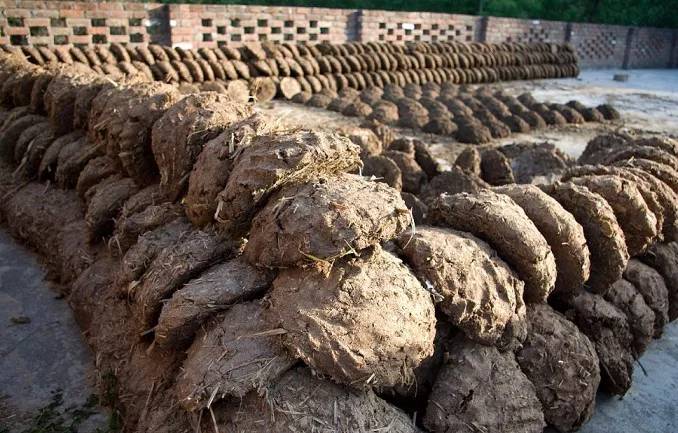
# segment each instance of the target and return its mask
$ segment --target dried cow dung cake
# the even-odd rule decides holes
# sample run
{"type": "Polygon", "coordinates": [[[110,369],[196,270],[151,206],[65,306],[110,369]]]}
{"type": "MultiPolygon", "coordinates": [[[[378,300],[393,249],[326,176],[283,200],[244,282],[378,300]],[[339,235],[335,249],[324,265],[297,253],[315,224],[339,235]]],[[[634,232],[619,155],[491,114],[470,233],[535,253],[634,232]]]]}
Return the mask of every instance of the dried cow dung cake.
{"type": "Polygon", "coordinates": [[[267,102],[271,100],[275,97],[277,90],[276,82],[272,79],[267,77],[258,77],[250,80],[249,91],[257,102],[267,102]]]}
{"type": "Polygon", "coordinates": [[[151,148],[153,124],[173,105],[179,100],[180,96],[178,91],[171,86],[161,83],[154,83],[153,87],[148,88],[147,94],[134,98],[128,99],[127,104],[125,122],[119,135],[119,152],[118,156],[126,173],[141,185],[149,184],[157,178],[158,169],[151,148]]]}
{"type": "Polygon", "coordinates": [[[236,157],[226,186],[217,197],[217,210],[215,216],[217,222],[229,228],[238,229],[247,223],[256,209],[264,204],[269,195],[284,185],[299,182],[325,174],[330,174],[353,170],[360,165],[359,154],[360,148],[352,143],[348,138],[332,133],[302,130],[292,132],[265,134],[253,138],[250,144],[236,157]]]}
{"type": "Polygon", "coordinates": [[[629,160],[619,161],[613,164],[616,166],[627,168],[628,167],[642,170],[657,178],[671,188],[674,192],[678,193],[678,172],[669,166],[668,165],[645,159],[631,159],[629,160]]]}
{"type": "Polygon", "coordinates": [[[645,251],[657,238],[657,219],[649,209],[635,183],[618,176],[610,175],[596,175],[569,179],[573,184],[584,186],[594,193],[601,195],[608,203],[613,210],[623,232],[627,247],[630,256],[642,255],[645,251]]]}
{"type": "MultiPolygon", "coordinates": [[[[331,432],[352,432],[387,431],[391,433],[423,433],[414,424],[407,414],[378,397],[370,390],[355,390],[320,379],[307,368],[299,367],[286,373],[274,383],[264,390],[265,398],[252,391],[242,400],[232,402],[222,410],[215,411],[215,421],[221,431],[233,431],[255,433],[284,432],[288,431],[311,432],[322,426],[322,431],[331,432]]],[[[210,429],[213,424],[205,421],[204,430],[210,429]]]]}
{"type": "Polygon", "coordinates": [[[479,122],[462,119],[457,123],[455,117],[455,122],[458,126],[458,129],[456,133],[456,138],[462,143],[477,144],[488,143],[493,139],[489,129],[479,122]]]}
{"type": "Polygon", "coordinates": [[[58,184],[63,188],[74,188],[77,184],[80,174],[90,160],[103,155],[101,146],[90,144],[85,137],[83,137],[78,140],[65,145],[59,153],[55,173],[55,178],[58,184]]]}
{"type": "Polygon", "coordinates": [[[639,358],[644,353],[651,341],[655,332],[655,315],[652,309],[648,306],[643,297],[636,289],[634,285],[625,279],[621,279],[611,285],[609,291],[604,295],[605,299],[616,307],[626,315],[633,338],[633,353],[635,358],[639,358]]]}
{"type": "Polygon", "coordinates": [[[399,191],[402,191],[402,174],[397,164],[391,159],[382,155],[375,155],[373,156],[369,156],[363,159],[362,175],[368,177],[375,181],[382,182],[399,191]]]}
{"type": "Polygon", "coordinates": [[[652,246],[646,255],[642,257],[643,261],[651,266],[660,273],[664,280],[667,288],[669,304],[668,315],[669,321],[674,321],[678,316],[678,243],[673,242],[667,243],[658,243],[652,246]]]}
{"type": "Polygon", "coordinates": [[[8,118],[0,131],[0,158],[8,162],[12,162],[14,157],[15,146],[21,135],[24,131],[37,123],[41,123],[45,121],[45,117],[36,115],[29,115],[18,116],[16,119],[8,118]]]}
{"type": "Polygon", "coordinates": [[[516,183],[551,183],[571,165],[571,159],[551,143],[516,143],[500,147],[499,149],[510,161],[516,183]]]}
{"type": "Polygon", "coordinates": [[[141,278],[158,254],[165,249],[170,247],[190,234],[192,229],[190,223],[183,218],[179,218],[169,223],[143,234],[137,240],[136,244],[126,251],[121,261],[119,270],[116,277],[116,285],[120,294],[127,297],[128,296],[132,297],[138,286],[141,278]]]}
{"type": "Polygon", "coordinates": [[[427,177],[428,181],[442,172],[441,166],[435,158],[428,145],[421,141],[416,139],[411,141],[414,146],[414,156],[417,163],[425,173],[427,177]]]}
{"type": "Polygon", "coordinates": [[[55,175],[58,161],[58,157],[62,149],[81,139],[83,136],[83,132],[79,130],[60,137],[56,139],[47,147],[38,167],[37,173],[40,180],[53,180],[55,175]]]}
{"type": "Polygon", "coordinates": [[[113,248],[125,252],[133,245],[137,242],[138,237],[149,231],[153,230],[170,222],[176,219],[184,214],[183,209],[177,204],[170,202],[166,202],[155,205],[151,205],[140,211],[131,215],[118,218],[112,237],[109,241],[109,245],[113,248]]]}
{"type": "Polygon", "coordinates": [[[14,150],[13,161],[16,164],[21,164],[28,151],[34,147],[38,137],[42,136],[44,137],[40,140],[45,147],[45,139],[51,142],[51,140],[55,138],[55,132],[48,122],[40,122],[42,123],[37,123],[25,129],[21,134],[15,144],[14,150]]]}
{"type": "Polygon", "coordinates": [[[160,191],[159,184],[154,184],[141,189],[127,200],[123,206],[121,212],[121,217],[125,218],[142,211],[152,205],[159,204],[165,202],[160,191]]]}
{"type": "Polygon", "coordinates": [[[460,168],[466,172],[477,176],[481,176],[481,154],[476,148],[471,146],[467,146],[457,157],[455,161],[454,165],[460,168]]]}
{"type": "Polygon", "coordinates": [[[402,174],[402,187],[403,191],[415,194],[419,193],[421,188],[427,182],[427,176],[417,162],[414,153],[407,153],[395,150],[388,150],[382,154],[387,157],[397,164],[402,174]]]}
{"type": "Polygon", "coordinates": [[[462,338],[457,338],[449,344],[455,349],[450,351],[449,358],[440,370],[428,400],[428,404],[423,421],[424,426],[433,433],[459,432],[472,433],[480,431],[490,433],[541,433],[545,426],[541,403],[537,397],[535,387],[523,373],[511,352],[502,353],[493,347],[481,345],[462,338]]]}
{"type": "Polygon", "coordinates": [[[670,167],[674,170],[678,170],[678,156],[672,154],[660,148],[652,146],[644,146],[634,145],[629,147],[623,148],[609,155],[603,162],[604,164],[609,165],[619,161],[637,159],[654,161],[670,167]]]}
{"type": "Polygon", "coordinates": [[[419,196],[424,203],[430,205],[441,193],[454,194],[465,192],[476,193],[491,186],[478,176],[469,172],[466,172],[456,166],[452,166],[450,170],[444,171],[432,178],[423,188],[419,196]]]}
{"type": "Polygon", "coordinates": [[[634,359],[632,353],[633,338],[625,314],[612,304],[599,295],[586,292],[582,292],[573,299],[571,309],[567,311],[566,316],[577,325],[580,331],[587,335],[594,345],[600,362],[601,380],[602,387],[611,394],[624,395],[631,385],[634,359]]]}
{"type": "Polygon", "coordinates": [[[312,95],[310,99],[305,103],[312,107],[321,108],[325,108],[332,102],[332,98],[330,96],[320,93],[312,95]]]}
{"type": "Polygon", "coordinates": [[[604,163],[609,156],[623,148],[628,147],[629,143],[632,139],[629,135],[621,133],[611,133],[596,136],[596,137],[588,142],[585,148],[579,157],[577,161],[581,165],[587,164],[592,165],[604,163]]]}
{"type": "Polygon", "coordinates": [[[416,232],[408,230],[399,236],[397,242],[406,261],[420,281],[441,297],[439,305],[454,326],[461,328],[469,339],[485,344],[495,345],[502,336],[509,321],[515,317],[519,320],[524,320],[525,306],[522,299],[524,284],[488,244],[470,234],[447,229],[423,226],[417,227],[416,232]]]}
{"type": "Polygon", "coordinates": [[[81,272],[73,281],[71,285],[71,291],[69,295],[69,306],[73,309],[73,313],[77,323],[84,330],[89,330],[96,325],[95,317],[98,319],[95,312],[97,307],[101,305],[102,293],[105,293],[114,283],[115,270],[116,262],[114,258],[105,255],[95,261],[88,267],[81,272]]]}
{"type": "Polygon", "coordinates": [[[567,211],[554,199],[535,186],[517,184],[493,188],[494,192],[507,195],[523,209],[547,241],[555,258],[557,275],[554,292],[562,295],[573,294],[582,289],[590,274],[590,255],[583,229],[572,214],[567,211]]]}
{"type": "Polygon", "coordinates": [[[165,348],[180,348],[191,342],[196,332],[206,320],[220,311],[228,309],[232,305],[239,302],[248,301],[262,294],[270,287],[273,277],[272,273],[249,265],[242,256],[214,266],[199,276],[191,280],[175,293],[163,307],[155,331],[155,342],[158,347],[165,348]]]}
{"type": "Polygon", "coordinates": [[[296,95],[301,92],[301,87],[296,79],[289,77],[285,77],[280,80],[279,86],[280,94],[287,99],[291,99],[296,95]]]}
{"type": "Polygon", "coordinates": [[[36,177],[40,163],[46,151],[53,141],[57,138],[52,128],[46,128],[33,139],[29,142],[25,152],[16,170],[16,174],[23,178],[32,179],[36,177]]]}
{"type": "Polygon", "coordinates": [[[80,198],[83,199],[90,188],[100,183],[105,179],[118,173],[120,170],[118,163],[112,158],[108,156],[100,156],[90,160],[80,173],[76,186],[76,190],[80,198]]]}
{"type": "Polygon", "coordinates": [[[348,137],[356,145],[360,146],[361,150],[360,157],[363,159],[371,155],[378,155],[382,153],[384,145],[373,131],[365,127],[344,126],[336,129],[339,133],[348,137]]]}
{"type": "Polygon", "coordinates": [[[182,372],[177,379],[176,392],[180,404],[189,411],[204,409],[214,402],[226,397],[243,398],[249,392],[262,390],[276,381],[278,377],[295,364],[296,360],[286,353],[275,333],[266,334],[270,329],[263,317],[263,308],[257,301],[234,305],[220,317],[200,332],[187,352],[187,357],[183,364],[182,372]]]}
{"type": "Polygon", "coordinates": [[[161,308],[163,300],[169,297],[185,283],[215,263],[233,254],[237,247],[237,242],[229,241],[210,230],[202,230],[194,229],[175,244],[160,251],[149,266],[138,287],[134,290],[135,312],[141,325],[146,327],[143,331],[154,326],[161,308]]]}
{"type": "Polygon", "coordinates": [[[514,177],[510,161],[506,157],[503,153],[496,149],[489,149],[481,152],[481,176],[488,184],[496,186],[516,183],[514,177]]]}
{"type": "Polygon", "coordinates": [[[560,203],[563,208],[573,215],[578,223],[582,226],[587,245],[590,252],[591,272],[586,287],[595,293],[605,294],[611,284],[620,279],[629,259],[624,235],[612,209],[603,197],[590,191],[585,187],[569,183],[558,183],[558,184],[543,187],[544,191],[560,203]]]}
{"type": "Polygon", "coordinates": [[[170,200],[175,200],[182,194],[187,182],[191,168],[206,142],[215,137],[230,125],[252,114],[252,109],[248,106],[233,103],[228,96],[210,92],[187,96],[168,109],[155,123],[152,130],[152,150],[161,175],[161,188],[170,200]]]}
{"type": "Polygon", "coordinates": [[[76,195],[73,191],[62,190],[36,183],[30,183],[16,190],[6,198],[2,208],[4,215],[4,221],[10,233],[17,238],[36,250],[47,259],[47,263],[51,269],[59,268],[60,264],[61,247],[60,230],[68,224],[82,219],[82,212],[81,205],[76,195]]]}
{"type": "Polygon", "coordinates": [[[624,272],[624,278],[634,285],[637,291],[641,294],[647,305],[651,308],[654,313],[654,330],[653,337],[658,338],[662,335],[664,326],[669,322],[669,310],[670,306],[669,297],[669,292],[665,281],[661,274],[656,270],[640,261],[635,259],[630,259],[628,265],[624,272]]]}
{"type": "Polygon", "coordinates": [[[250,262],[262,266],[291,266],[311,262],[330,262],[349,253],[354,253],[395,237],[411,224],[411,215],[397,191],[379,182],[373,182],[356,175],[345,174],[335,177],[323,177],[308,183],[286,187],[270,198],[267,204],[254,218],[248,242],[245,248],[245,255],[250,262]],[[276,239],[275,243],[271,244],[271,239],[276,239]]]}
{"type": "Polygon", "coordinates": [[[361,253],[360,257],[343,259],[334,265],[328,275],[313,269],[286,269],[274,280],[266,316],[272,329],[282,328],[286,332],[280,336],[285,346],[308,365],[338,382],[359,388],[364,387],[380,388],[412,383],[414,370],[423,360],[432,355],[436,321],[434,306],[429,294],[410,271],[398,258],[376,246],[361,253]]]}
{"type": "Polygon", "coordinates": [[[412,214],[412,217],[416,225],[423,224],[425,223],[427,217],[428,209],[427,205],[419,199],[416,195],[409,193],[405,192],[401,192],[401,197],[412,214]]]}
{"type": "Polygon", "coordinates": [[[219,135],[206,143],[193,166],[188,183],[188,190],[184,200],[186,214],[193,224],[203,226],[213,221],[215,212],[217,208],[217,195],[226,186],[235,156],[243,148],[249,145],[255,136],[269,132],[273,125],[258,113],[232,124],[219,135]]]}
{"type": "MultiPolygon", "coordinates": [[[[675,224],[676,212],[678,212],[678,196],[667,185],[648,173],[642,170],[629,167],[623,167],[596,165],[583,165],[573,167],[567,170],[561,179],[564,181],[572,178],[595,175],[613,175],[624,178],[632,182],[634,182],[651,212],[655,215],[657,222],[657,232],[662,234],[665,238],[672,239],[676,234],[678,228],[675,224]]],[[[658,233],[658,239],[662,237],[658,233]]]]}
{"type": "Polygon", "coordinates": [[[525,301],[530,302],[544,302],[554,287],[556,279],[556,265],[554,256],[546,240],[534,224],[517,204],[507,196],[495,193],[489,190],[482,190],[476,193],[461,193],[453,195],[440,195],[429,208],[429,217],[433,223],[443,224],[457,230],[470,232],[489,243],[499,254],[518,274],[525,283],[525,301]]]}
{"type": "Polygon", "coordinates": [[[554,427],[561,432],[571,432],[577,430],[590,419],[594,411],[596,393],[601,380],[598,356],[592,343],[575,325],[547,304],[530,304],[527,308],[527,336],[522,347],[515,355],[522,371],[535,387],[537,396],[541,402],[546,423],[554,427]]]}
{"type": "Polygon", "coordinates": [[[79,87],[89,85],[94,78],[94,75],[57,74],[47,87],[44,96],[44,105],[51,124],[59,135],[70,132],[73,128],[75,108],[75,102],[79,87]]]}
{"type": "Polygon", "coordinates": [[[100,237],[109,235],[114,227],[114,221],[118,215],[125,201],[131,196],[138,191],[138,187],[132,179],[128,178],[116,179],[114,178],[109,181],[104,181],[94,187],[95,191],[89,202],[85,216],[85,220],[87,224],[91,241],[100,237]]]}

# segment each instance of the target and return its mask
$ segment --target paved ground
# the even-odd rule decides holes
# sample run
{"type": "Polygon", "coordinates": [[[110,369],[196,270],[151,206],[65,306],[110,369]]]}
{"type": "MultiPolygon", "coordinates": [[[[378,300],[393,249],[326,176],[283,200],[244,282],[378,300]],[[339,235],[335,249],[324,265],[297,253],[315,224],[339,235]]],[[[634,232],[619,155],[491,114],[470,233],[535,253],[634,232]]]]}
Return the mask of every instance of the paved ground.
{"type": "Polygon", "coordinates": [[[84,343],[78,327],[73,319],[69,306],[44,282],[44,272],[37,262],[35,256],[19,245],[0,228],[0,431],[22,431],[39,423],[34,418],[42,412],[42,421],[60,422],[57,418],[57,411],[62,414],[64,426],[82,420],[80,432],[93,431],[95,427],[105,427],[107,416],[100,414],[91,416],[87,415],[92,405],[90,398],[95,393],[91,385],[94,371],[91,353],[84,343]],[[63,404],[58,405],[60,395],[63,399],[63,404]],[[50,405],[54,406],[54,411],[48,410],[50,405]]]}

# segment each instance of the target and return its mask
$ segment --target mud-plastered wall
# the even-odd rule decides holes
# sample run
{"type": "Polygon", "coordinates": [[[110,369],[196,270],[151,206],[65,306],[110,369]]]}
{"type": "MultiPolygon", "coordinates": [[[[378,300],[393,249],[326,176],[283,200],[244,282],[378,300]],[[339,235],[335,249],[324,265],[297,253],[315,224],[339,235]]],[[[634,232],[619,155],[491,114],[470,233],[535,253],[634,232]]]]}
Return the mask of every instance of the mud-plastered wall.
{"type": "Polygon", "coordinates": [[[240,5],[178,4],[164,5],[156,3],[126,2],[80,2],[64,1],[0,0],[0,43],[14,45],[66,45],[85,46],[117,42],[130,44],[157,43],[192,48],[231,46],[267,41],[310,44],[322,42],[343,43],[348,41],[401,43],[408,42],[532,42],[573,43],[583,68],[665,68],[678,66],[678,29],[643,28],[611,25],[419,12],[403,12],[349,9],[240,5]]]}

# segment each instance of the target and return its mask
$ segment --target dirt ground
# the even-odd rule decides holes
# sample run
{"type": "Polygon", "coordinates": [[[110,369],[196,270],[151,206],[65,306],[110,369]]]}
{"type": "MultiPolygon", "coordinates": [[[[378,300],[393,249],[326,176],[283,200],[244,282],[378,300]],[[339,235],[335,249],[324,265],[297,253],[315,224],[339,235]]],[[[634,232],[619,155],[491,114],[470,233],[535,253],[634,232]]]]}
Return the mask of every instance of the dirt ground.
{"type": "MultiPolygon", "coordinates": [[[[588,106],[610,103],[622,113],[622,121],[576,125],[571,124],[561,127],[551,127],[526,134],[512,134],[509,138],[493,141],[497,145],[523,141],[530,142],[551,141],[571,156],[577,157],[583,150],[587,142],[597,135],[606,131],[621,130],[646,134],[678,135],[678,70],[593,70],[582,72],[579,78],[554,80],[521,81],[493,84],[492,86],[517,96],[524,92],[531,92],[538,101],[562,103],[575,99],[588,106]],[[629,74],[628,82],[617,82],[612,79],[615,73],[629,74]]],[[[322,127],[331,128],[360,124],[361,119],[344,116],[338,113],[283,101],[276,100],[258,107],[261,111],[281,119],[282,123],[305,127],[322,127]]],[[[436,157],[448,165],[466,145],[457,142],[453,138],[434,135],[403,128],[396,128],[397,133],[407,137],[416,137],[429,144],[436,157]]]]}

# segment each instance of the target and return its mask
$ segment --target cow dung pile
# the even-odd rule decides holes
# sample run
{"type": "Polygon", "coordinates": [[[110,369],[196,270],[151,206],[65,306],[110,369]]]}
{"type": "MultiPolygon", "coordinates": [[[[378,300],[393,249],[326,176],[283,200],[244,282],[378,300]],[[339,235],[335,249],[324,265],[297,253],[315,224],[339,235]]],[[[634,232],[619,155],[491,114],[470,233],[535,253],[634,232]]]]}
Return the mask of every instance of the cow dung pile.
{"type": "MultiPolygon", "coordinates": [[[[675,237],[678,146],[673,140],[616,135],[595,137],[577,163],[548,144],[513,144],[493,149],[469,147],[445,170],[422,141],[396,137],[374,124],[346,131],[290,129],[217,90],[184,95],[171,85],[125,75],[102,82],[94,71],[75,66],[35,66],[13,53],[0,56],[0,77],[13,84],[0,92],[0,219],[9,232],[44,257],[50,278],[61,284],[96,358],[99,372],[115,372],[120,410],[130,430],[178,432],[192,430],[250,431],[540,432],[548,425],[564,433],[578,430],[593,414],[597,389],[623,396],[631,385],[634,363],[678,312],[678,248],[675,237]]],[[[405,84],[361,93],[347,86],[336,95],[366,105],[381,100],[381,117],[407,107],[409,122],[424,123],[424,116],[445,116],[445,107],[475,113],[481,100],[487,110],[510,115],[510,104],[484,94],[439,100],[442,86],[405,84]]],[[[202,60],[156,46],[133,50],[154,62],[154,69],[204,77],[221,59],[201,50],[202,60]]],[[[231,66],[256,59],[256,78],[273,77],[270,52],[251,49],[222,52],[231,66]]],[[[580,123],[579,104],[539,106],[543,121],[559,117],[580,123]]],[[[433,70],[442,53],[414,43],[407,50],[433,70]]],[[[80,50],[85,62],[107,53],[99,48],[80,50]]],[[[311,85],[313,63],[296,63],[311,85]]],[[[359,45],[353,43],[350,67],[360,66],[359,45]]],[[[131,54],[123,46],[109,50],[113,59],[131,54]]],[[[313,47],[331,60],[332,45],[313,47]]],[[[488,51],[476,61],[504,55],[488,51]]],[[[526,94],[519,103],[537,106],[526,94]]],[[[310,47],[300,55],[315,58],[310,47]]]]}
{"type": "MultiPolygon", "coordinates": [[[[209,91],[225,94],[238,102],[246,102],[250,97],[257,101],[267,101],[277,96],[291,99],[297,95],[336,91],[346,88],[361,90],[372,87],[383,87],[389,84],[400,85],[450,82],[460,84],[529,79],[575,77],[580,73],[573,47],[568,44],[534,43],[478,43],[446,42],[397,44],[380,42],[352,42],[340,44],[326,42],[310,45],[289,43],[249,42],[238,48],[224,46],[213,48],[187,49],[151,44],[124,45],[119,43],[80,48],[75,46],[65,49],[61,47],[3,46],[0,51],[14,54],[39,66],[74,66],[118,79],[133,75],[141,75],[147,79],[173,84],[186,93],[209,91]]],[[[588,114],[589,119],[617,114],[613,107],[608,107],[588,114]]],[[[326,106],[328,98],[307,98],[313,106],[326,106]]]]}
{"type": "MultiPolygon", "coordinates": [[[[616,116],[602,116],[586,119],[576,109],[566,105],[538,103],[528,92],[517,98],[488,86],[479,86],[476,90],[466,85],[458,86],[449,81],[441,83],[432,82],[410,83],[403,87],[393,83],[386,84],[383,90],[379,87],[367,87],[361,91],[343,92],[325,91],[321,98],[328,103],[318,104],[316,98],[320,94],[306,98],[290,98],[295,102],[340,112],[345,115],[362,117],[386,125],[402,127],[444,136],[450,136],[463,143],[478,144],[486,143],[496,138],[504,138],[515,132],[524,133],[551,125],[561,126],[568,123],[576,124],[591,121],[617,120],[616,116]]],[[[574,100],[572,105],[583,111],[596,109],[587,108],[574,100]]],[[[532,160],[525,154],[524,164],[532,160]]]]}

